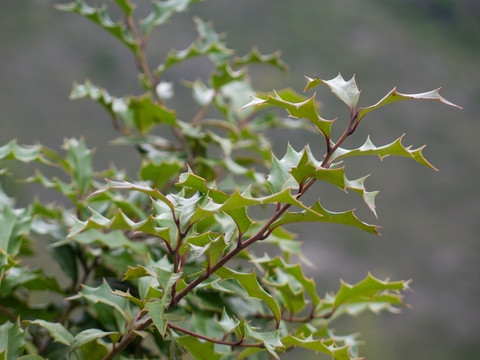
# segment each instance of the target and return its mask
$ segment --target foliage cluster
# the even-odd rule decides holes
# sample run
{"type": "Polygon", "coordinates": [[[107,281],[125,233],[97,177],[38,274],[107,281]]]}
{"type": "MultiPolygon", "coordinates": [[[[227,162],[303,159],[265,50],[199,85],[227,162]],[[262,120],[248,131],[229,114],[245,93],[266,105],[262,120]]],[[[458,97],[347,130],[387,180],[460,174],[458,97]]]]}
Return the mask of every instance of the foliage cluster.
{"type": "MultiPolygon", "coordinates": [[[[0,147],[0,160],[40,164],[26,181],[56,190],[70,202],[70,207],[36,200],[25,208],[16,208],[14,200],[0,190],[0,359],[81,359],[180,358],[187,353],[195,359],[274,358],[298,346],[338,359],[358,359],[358,338],[354,335],[336,335],[330,325],[341,315],[355,315],[365,311],[395,311],[403,305],[402,292],[408,289],[408,281],[382,281],[369,274],[357,284],[341,283],[338,291],[321,296],[313,279],[305,276],[303,266],[310,264],[294,235],[284,227],[298,222],[325,222],[349,225],[376,235],[378,227],[358,219],[353,210],[335,213],[324,208],[311,188],[314,183],[322,180],[343,191],[360,195],[376,217],[375,192],[365,189],[365,177],[348,179],[342,159],[367,155],[402,156],[433,168],[422,155],[422,148],[404,147],[401,137],[384,146],[377,146],[368,138],[360,148],[348,149],[341,146],[370,112],[395,101],[417,99],[435,100],[454,106],[435,91],[418,94],[401,94],[394,89],[372,106],[358,107],[360,94],[354,78],[347,81],[340,75],[333,79],[308,78],[305,92],[323,84],[348,107],[349,118],[346,122],[322,119],[314,93],[310,98],[289,88],[271,94],[255,93],[246,69],[252,64],[261,64],[287,70],[278,53],[263,55],[256,49],[241,57],[227,47],[224,36],[217,33],[211,24],[195,18],[198,37],[186,50],[172,50],[154,70],[149,67],[145,50],[151,31],[199,0],[152,0],[151,14],[139,20],[131,0],[114,0],[124,19],[112,22],[108,6],[96,7],[80,0],[57,8],[82,15],[116,37],[135,57],[144,94],[118,97],[90,81],[74,85],[71,98],[90,98],[105,108],[121,135],[114,143],[131,145],[141,157],[136,180],[114,166],[97,173],[92,167],[93,152],[82,139],[65,139],[63,153],[40,145],[20,145],[14,140],[0,147]],[[199,80],[184,84],[190,88],[198,113],[188,121],[179,119],[176,112],[168,106],[174,94],[174,83],[164,81],[162,76],[177,64],[199,56],[207,57],[214,67],[207,84],[199,80]],[[325,154],[315,154],[308,145],[298,151],[288,145],[284,157],[273,156],[265,131],[272,128],[299,129],[316,132],[325,146],[325,154]],[[47,275],[44,269],[29,269],[27,256],[36,256],[34,245],[40,238],[48,242],[49,252],[62,271],[56,276],[47,275]],[[270,255],[255,255],[252,245],[261,241],[271,249],[270,255]],[[337,139],[331,134],[334,125],[344,130],[337,139]],[[276,107],[289,114],[288,119],[273,113],[276,107]]],[[[1,169],[1,177],[9,174],[6,168],[1,169]]]]}

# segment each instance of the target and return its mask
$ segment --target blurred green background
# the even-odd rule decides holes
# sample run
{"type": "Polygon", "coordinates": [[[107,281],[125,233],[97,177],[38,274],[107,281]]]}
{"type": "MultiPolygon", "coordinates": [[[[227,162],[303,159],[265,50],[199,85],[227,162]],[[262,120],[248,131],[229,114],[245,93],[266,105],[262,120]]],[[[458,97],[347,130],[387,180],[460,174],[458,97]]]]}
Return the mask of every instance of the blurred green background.
{"type": "MultiPolygon", "coordinates": [[[[256,87],[266,91],[290,86],[301,92],[305,85],[304,75],[331,79],[341,72],[346,79],[355,74],[361,92],[360,105],[370,106],[396,85],[401,93],[421,92],[443,86],[441,95],[463,107],[462,111],[435,103],[397,103],[378,111],[366,120],[357,139],[346,145],[359,146],[370,133],[376,145],[387,144],[406,132],[404,143],[415,147],[428,144],[425,155],[439,169],[438,173],[401,158],[369,159],[353,165],[349,177],[360,176],[371,170],[375,173],[366,183],[371,190],[381,190],[377,203],[382,236],[376,237],[339,226],[312,225],[298,230],[306,253],[317,268],[310,273],[316,277],[320,291],[337,290],[339,277],[350,283],[358,281],[370,271],[379,278],[412,279],[413,292],[406,295],[406,302],[413,306],[400,315],[384,314],[380,316],[369,314],[338,324],[337,333],[361,330],[361,338],[366,341],[362,354],[368,359],[406,360],[480,359],[480,238],[480,153],[479,148],[480,126],[479,111],[480,89],[480,2],[476,0],[325,0],[321,1],[305,0],[216,0],[194,5],[189,13],[178,15],[162,30],[156,32],[148,48],[151,66],[157,64],[172,46],[182,50],[195,39],[192,16],[213,21],[217,30],[226,32],[228,45],[242,55],[256,45],[264,53],[280,50],[291,69],[287,77],[271,69],[257,68],[251,72],[256,87]]],[[[100,168],[112,161],[134,172],[136,155],[125,148],[106,146],[116,135],[105,112],[96,104],[87,100],[69,101],[68,97],[73,81],[83,82],[87,78],[116,95],[139,92],[133,58],[119,43],[82,17],[53,10],[51,0],[0,0],[0,145],[15,137],[24,144],[36,141],[58,149],[65,137],[84,136],[88,145],[96,147],[96,163],[100,168]]],[[[317,139],[301,133],[272,132],[276,149],[281,156],[288,141],[299,146],[307,141],[315,148],[317,139]]],[[[346,109],[323,88],[316,93],[326,118],[347,116],[346,109]]],[[[168,74],[169,78],[193,80],[209,68],[201,59],[179,67],[168,74]]],[[[321,194],[330,210],[342,210],[349,206],[341,192],[321,194]]],[[[3,177],[2,181],[23,203],[33,196],[33,188],[13,185],[3,177]]],[[[375,221],[358,202],[358,213],[371,222],[375,221]]],[[[181,118],[188,118],[193,111],[182,103],[181,118]]],[[[176,90],[190,102],[190,95],[177,84],[176,90]]],[[[27,168],[12,169],[19,176],[28,175],[27,168]]],[[[301,354],[303,359],[317,358],[312,353],[301,354]]]]}

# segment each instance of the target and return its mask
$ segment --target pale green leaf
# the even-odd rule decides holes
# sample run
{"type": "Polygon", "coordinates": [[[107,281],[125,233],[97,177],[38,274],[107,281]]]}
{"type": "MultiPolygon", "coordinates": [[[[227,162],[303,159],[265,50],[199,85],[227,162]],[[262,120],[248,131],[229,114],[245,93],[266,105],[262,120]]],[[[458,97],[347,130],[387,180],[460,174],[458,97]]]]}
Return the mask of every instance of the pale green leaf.
{"type": "Polygon", "coordinates": [[[70,344],[69,349],[69,353],[72,353],[81,348],[92,342],[107,336],[118,335],[118,332],[106,332],[99,329],[92,328],[83,331],[76,335],[70,344]]]}
{"type": "Polygon", "coordinates": [[[322,80],[317,77],[313,79],[307,77],[308,83],[305,91],[309,90],[318,85],[322,83],[326,84],[337,97],[349,107],[352,112],[353,112],[358,102],[360,92],[357,87],[354,75],[349,81],[345,81],[340,73],[336,78],[329,80],[322,80]]]}
{"type": "Polygon", "coordinates": [[[277,51],[273,53],[264,55],[259,52],[258,48],[253,47],[251,51],[246,55],[242,57],[236,57],[233,61],[233,66],[238,67],[258,63],[271,65],[285,72],[288,70],[288,65],[281,60],[280,55],[281,57],[281,52],[277,51]]]}
{"type": "Polygon", "coordinates": [[[332,212],[324,209],[318,201],[310,208],[310,212],[303,211],[301,212],[291,212],[287,211],[281,218],[273,223],[271,227],[275,227],[290,223],[311,221],[318,222],[328,222],[342,224],[357,227],[372,234],[378,234],[377,230],[378,226],[365,223],[361,221],[357,218],[352,210],[344,212],[332,212]]]}
{"type": "Polygon", "coordinates": [[[0,160],[7,159],[15,159],[27,163],[32,161],[36,161],[49,164],[51,163],[44,157],[43,149],[41,145],[18,145],[15,138],[6,144],[0,147],[0,160]]]}
{"type": "Polygon", "coordinates": [[[198,2],[205,1],[203,0],[168,0],[164,1],[158,0],[152,0],[153,10],[146,18],[141,21],[142,31],[144,35],[149,34],[154,28],[163,24],[168,21],[171,16],[176,13],[183,12],[192,4],[198,2]]]}
{"type": "Polygon", "coordinates": [[[243,108],[254,106],[272,105],[286,109],[291,116],[297,118],[303,118],[309,120],[317,129],[323,133],[325,137],[329,138],[333,120],[327,120],[322,118],[317,111],[317,105],[315,101],[315,94],[307,100],[300,102],[292,102],[282,99],[278,93],[275,93],[274,96],[269,95],[266,99],[261,99],[257,97],[253,97],[251,102],[244,106],[243,108]]]}
{"type": "Polygon", "coordinates": [[[38,319],[31,321],[25,321],[23,322],[30,325],[35,324],[42,327],[48,331],[51,337],[53,337],[54,341],[61,343],[68,346],[73,342],[74,336],[67,330],[65,328],[62,324],[58,323],[54,323],[45,321],[45,320],[38,319]]]}
{"type": "Polygon", "coordinates": [[[90,187],[93,175],[93,169],[92,160],[93,154],[92,150],[88,149],[83,139],[79,139],[71,138],[64,141],[64,146],[68,153],[68,159],[71,167],[73,179],[77,190],[80,195],[83,195],[86,191],[90,187]]]}
{"type": "Polygon", "coordinates": [[[431,168],[437,170],[434,166],[429,163],[423,156],[422,151],[424,146],[417,149],[411,149],[411,147],[404,147],[401,142],[404,135],[393,142],[384,146],[378,147],[375,146],[369,137],[361,147],[350,150],[339,148],[333,153],[331,162],[344,158],[356,156],[371,155],[378,155],[382,159],[390,155],[401,156],[413,159],[421,164],[431,168]]]}
{"type": "Polygon", "coordinates": [[[0,356],[3,356],[3,360],[15,360],[19,358],[23,353],[24,348],[26,343],[26,336],[25,332],[20,325],[18,321],[15,323],[8,321],[1,325],[0,326],[0,356]]]}
{"type": "Polygon", "coordinates": [[[456,105],[442,97],[439,93],[439,89],[438,89],[423,93],[411,94],[403,94],[396,91],[396,88],[394,88],[382,99],[374,105],[364,108],[360,108],[358,115],[358,122],[370,112],[380,107],[397,101],[404,100],[413,100],[417,99],[426,100],[433,100],[441,102],[447,105],[462,109],[460,106],[456,105]]]}
{"type": "MultiPolygon", "coordinates": [[[[103,7],[99,8],[90,6],[84,0],[79,0],[66,4],[56,4],[56,8],[63,11],[72,12],[82,15],[98,25],[117,38],[131,50],[136,53],[136,47],[133,39],[127,27],[121,22],[113,22],[107,12],[107,8],[103,7]]],[[[116,2],[123,5],[121,5],[124,10],[128,10],[128,8],[126,0],[121,0],[116,2]]]]}

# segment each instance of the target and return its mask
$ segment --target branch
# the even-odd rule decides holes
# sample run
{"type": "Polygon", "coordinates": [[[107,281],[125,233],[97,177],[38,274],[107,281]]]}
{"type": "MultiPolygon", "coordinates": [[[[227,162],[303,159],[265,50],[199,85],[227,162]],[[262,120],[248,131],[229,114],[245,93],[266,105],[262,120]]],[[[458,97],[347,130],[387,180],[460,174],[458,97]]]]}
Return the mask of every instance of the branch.
{"type": "Polygon", "coordinates": [[[243,343],[244,339],[241,340],[237,342],[221,340],[216,339],[207,337],[205,336],[194,332],[169,323],[168,322],[167,326],[172,329],[198,338],[204,340],[214,343],[219,344],[226,345],[234,347],[236,346],[245,347],[254,347],[263,348],[266,346],[262,343],[243,343]]]}

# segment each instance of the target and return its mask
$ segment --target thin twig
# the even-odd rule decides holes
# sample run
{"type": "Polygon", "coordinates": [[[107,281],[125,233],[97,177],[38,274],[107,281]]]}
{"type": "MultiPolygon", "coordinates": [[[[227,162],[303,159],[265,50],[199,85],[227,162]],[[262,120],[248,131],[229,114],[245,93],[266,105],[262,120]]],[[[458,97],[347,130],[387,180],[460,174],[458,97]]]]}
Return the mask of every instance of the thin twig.
{"type": "Polygon", "coordinates": [[[208,337],[180,327],[172,324],[168,322],[167,326],[172,329],[176,331],[179,331],[189,335],[194,336],[200,339],[208,341],[213,343],[231,346],[234,347],[238,346],[241,347],[254,347],[263,348],[266,346],[262,343],[243,343],[244,339],[240,339],[242,340],[236,342],[230,341],[220,340],[208,337]]]}

